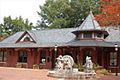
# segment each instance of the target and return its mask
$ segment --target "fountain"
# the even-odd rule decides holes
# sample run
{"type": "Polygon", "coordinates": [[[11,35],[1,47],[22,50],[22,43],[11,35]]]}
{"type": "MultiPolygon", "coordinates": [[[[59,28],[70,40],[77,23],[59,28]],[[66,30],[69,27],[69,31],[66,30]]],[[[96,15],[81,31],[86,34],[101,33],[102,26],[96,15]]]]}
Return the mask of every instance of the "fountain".
{"type": "Polygon", "coordinates": [[[95,71],[93,69],[93,64],[91,60],[91,59],[92,58],[87,56],[86,58],[86,62],[84,66],[85,66],[84,72],[89,73],[95,73],[95,71]]]}
{"type": "Polygon", "coordinates": [[[79,70],[77,69],[72,68],[72,67],[74,63],[74,61],[72,57],[68,55],[63,55],[65,56],[59,55],[59,57],[57,59],[56,65],[54,70],[48,72],[48,76],[53,77],[59,78],[72,79],[82,79],[95,78],[96,74],[94,70],[93,69],[93,64],[91,60],[91,59],[92,58],[87,56],[86,58],[86,62],[84,66],[85,66],[85,68],[84,72],[77,71],[79,70]]]}

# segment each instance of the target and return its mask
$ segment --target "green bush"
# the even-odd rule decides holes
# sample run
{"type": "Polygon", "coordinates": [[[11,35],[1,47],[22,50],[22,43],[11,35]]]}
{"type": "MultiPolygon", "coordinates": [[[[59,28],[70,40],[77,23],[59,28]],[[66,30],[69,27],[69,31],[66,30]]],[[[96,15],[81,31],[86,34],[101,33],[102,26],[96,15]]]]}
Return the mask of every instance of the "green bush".
{"type": "Polygon", "coordinates": [[[39,69],[39,65],[38,64],[34,64],[33,67],[33,69],[39,69]]]}
{"type": "Polygon", "coordinates": [[[78,68],[79,71],[84,71],[84,66],[82,64],[78,64],[79,67],[78,68]]]}
{"type": "Polygon", "coordinates": [[[93,63],[93,69],[96,70],[100,68],[102,66],[98,66],[100,65],[96,63],[97,64],[93,63]]]}
{"type": "Polygon", "coordinates": [[[79,64],[76,64],[76,62],[73,66],[73,68],[78,68],[78,71],[84,71],[84,69],[83,65],[79,64]]]}
{"type": "Polygon", "coordinates": [[[78,64],[74,63],[73,66],[73,68],[78,68],[78,64]]]}
{"type": "Polygon", "coordinates": [[[16,68],[22,68],[22,64],[18,63],[16,64],[16,68]]]}
{"type": "Polygon", "coordinates": [[[105,69],[100,69],[99,72],[101,74],[108,75],[109,73],[109,71],[105,69]]]}

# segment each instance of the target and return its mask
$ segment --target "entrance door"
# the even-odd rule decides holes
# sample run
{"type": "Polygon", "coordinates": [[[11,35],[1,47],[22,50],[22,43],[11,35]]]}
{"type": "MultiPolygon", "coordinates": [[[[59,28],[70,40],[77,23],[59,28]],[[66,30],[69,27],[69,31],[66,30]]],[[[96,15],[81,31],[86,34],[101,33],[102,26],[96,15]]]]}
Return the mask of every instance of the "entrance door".
{"type": "Polygon", "coordinates": [[[84,65],[86,61],[86,57],[89,56],[87,57],[91,57],[91,51],[92,53],[91,49],[84,49],[83,52],[83,65],[84,65]]]}

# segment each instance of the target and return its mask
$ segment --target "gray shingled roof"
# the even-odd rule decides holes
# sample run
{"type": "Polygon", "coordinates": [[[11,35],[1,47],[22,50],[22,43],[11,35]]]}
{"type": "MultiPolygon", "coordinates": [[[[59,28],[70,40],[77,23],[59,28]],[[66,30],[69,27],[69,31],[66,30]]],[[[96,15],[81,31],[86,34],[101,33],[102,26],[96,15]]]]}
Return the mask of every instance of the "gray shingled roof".
{"type": "Polygon", "coordinates": [[[110,27],[112,28],[106,28],[107,32],[108,30],[109,35],[105,40],[105,41],[112,42],[120,42],[120,32],[119,28],[114,28],[110,27]]]}
{"type": "Polygon", "coordinates": [[[21,37],[24,32],[25,31],[21,32],[18,32],[12,35],[5,39],[1,42],[0,43],[15,43],[19,38],[20,37],[21,37]]]}
{"type": "Polygon", "coordinates": [[[0,48],[6,48],[23,47],[32,47],[30,48],[35,47],[54,47],[55,45],[62,46],[69,46],[67,45],[72,46],[95,46],[110,47],[114,47],[115,42],[116,43],[120,45],[120,31],[118,29],[106,28],[107,32],[108,30],[109,36],[104,40],[106,41],[102,41],[88,40],[77,40],[75,39],[75,35],[71,33],[74,31],[76,31],[83,30],[81,31],[94,30],[101,30],[100,26],[99,25],[96,20],[95,20],[93,15],[91,11],[90,14],[88,16],[81,25],[77,28],[72,28],[56,29],[48,30],[32,31],[27,31],[34,40],[37,43],[31,42],[20,42],[16,43],[21,36],[25,33],[25,31],[19,32],[7,38],[1,42],[0,43],[0,48]]]}
{"type": "Polygon", "coordinates": [[[79,27],[79,30],[92,30],[90,29],[95,30],[101,30],[101,28],[97,21],[95,19],[95,17],[94,17],[92,12],[90,12],[90,13],[87,17],[79,27]]]}
{"type": "Polygon", "coordinates": [[[114,47],[114,44],[109,42],[102,41],[88,40],[76,40],[66,43],[67,46],[90,46],[93,47],[91,46],[100,47],[114,47]]]}
{"type": "Polygon", "coordinates": [[[1,42],[0,43],[0,48],[7,48],[22,47],[32,47],[30,48],[35,47],[53,47],[57,44],[59,46],[69,46],[67,45],[72,46],[101,46],[106,47],[106,46],[110,47],[114,47],[114,43],[115,44],[117,43],[120,47],[120,33],[118,29],[108,28],[107,27],[108,34],[109,32],[109,36],[104,40],[106,41],[89,41],[91,40],[85,41],[87,40],[81,41],[75,41],[75,35],[71,33],[76,30],[78,29],[76,28],[67,28],[63,29],[58,29],[48,30],[32,31],[28,31],[28,32],[31,36],[36,42],[37,43],[29,42],[23,42],[15,43],[22,35],[24,32],[25,31],[19,32],[7,38],[1,42]]]}
{"type": "Polygon", "coordinates": [[[57,29],[47,30],[33,31],[27,31],[35,41],[37,43],[29,42],[20,42],[16,43],[16,42],[22,35],[25,31],[21,32],[19,32],[7,38],[1,42],[0,43],[0,48],[5,48],[5,47],[9,48],[16,47],[53,47],[57,44],[58,46],[62,46],[61,45],[66,43],[75,38],[75,35],[71,33],[73,31],[77,29],[75,28],[66,28],[64,29],[57,29]]]}

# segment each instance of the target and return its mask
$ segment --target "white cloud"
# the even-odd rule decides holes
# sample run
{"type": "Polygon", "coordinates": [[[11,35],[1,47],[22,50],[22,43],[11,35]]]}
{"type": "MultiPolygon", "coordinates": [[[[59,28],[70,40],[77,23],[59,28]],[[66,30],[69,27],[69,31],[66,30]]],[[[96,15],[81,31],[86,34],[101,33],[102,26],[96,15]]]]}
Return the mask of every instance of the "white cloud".
{"type": "Polygon", "coordinates": [[[19,16],[21,16],[25,19],[28,18],[29,20],[30,21],[34,23],[35,25],[36,23],[36,22],[39,18],[39,17],[36,11],[41,11],[39,9],[39,5],[43,5],[45,1],[46,0],[0,0],[0,23],[4,21],[2,20],[4,16],[9,16],[9,15],[13,18],[15,18],[19,16]]]}

